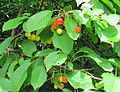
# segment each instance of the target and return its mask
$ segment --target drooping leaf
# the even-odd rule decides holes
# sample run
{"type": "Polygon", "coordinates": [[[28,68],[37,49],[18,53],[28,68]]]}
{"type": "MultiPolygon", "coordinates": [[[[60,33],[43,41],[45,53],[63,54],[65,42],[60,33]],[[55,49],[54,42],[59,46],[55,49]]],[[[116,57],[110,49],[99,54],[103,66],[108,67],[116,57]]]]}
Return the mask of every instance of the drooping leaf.
{"type": "Polygon", "coordinates": [[[47,70],[47,71],[52,68],[52,66],[56,65],[60,65],[64,63],[66,61],[67,57],[67,55],[65,54],[58,54],[58,52],[53,52],[51,53],[47,56],[46,57],[44,61],[45,66],[47,70]]]}
{"type": "Polygon", "coordinates": [[[30,40],[25,40],[23,41],[21,47],[22,45],[22,50],[24,54],[30,57],[31,57],[33,52],[36,51],[36,46],[34,42],[30,40]]]}
{"type": "Polygon", "coordinates": [[[74,40],[77,40],[78,38],[81,34],[82,33],[76,33],[74,30],[75,27],[76,29],[77,25],[73,19],[69,18],[66,17],[65,20],[65,25],[67,33],[70,38],[74,40]]]}
{"type": "Polygon", "coordinates": [[[38,56],[45,56],[52,52],[56,51],[52,49],[47,48],[49,49],[45,49],[41,51],[38,51],[35,56],[37,57],[38,56]]]}
{"type": "Polygon", "coordinates": [[[53,44],[55,47],[60,49],[64,52],[68,54],[70,53],[73,47],[73,40],[67,36],[66,32],[62,32],[64,33],[62,35],[58,35],[55,31],[53,37],[53,44]]]}
{"type": "Polygon", "coordinates": [[[42,11],[30,17],[26,23],[27,32],[30,32],[44,28],[47,26],[50,20],[52,15],[52,11],[46,10],[44,11],[42,11]]]}
{"type": "Polygon", "coordinates": [[[80,48],[80,50],[78,51],[88,53],[88,55],[85,55],[90,58],[91,58],[102,68],[106,71],[112,71],[113,69],[112,65],[110,63],[107,59],[102,58],[91,49],[86,47],[82,47],[84,48],[80,48]]]}
{"type": "Polygon", "coordinates": [[[28,17],[26,16],[22,16],[24,17],[20,17],[12,19],[6,22],[5,21],[5,25],[4,23],[2,30],[3,28],[3,31],[5,31],[16,28],[17,27],[24,22],[24,20],[28,19],[28,17]]]}
{"type": "Polygon", "coordinates": [[[112,2],[109,0],[101,0],[114,12],[116,12],[116,10],[113,6],[112,2]]]}
{"type": "Polygon", "coordinates": [[[43,64],[39,65],[35,67],[34,68],[32,72],[31,79],[31,84],[34,88],[34,90],[37,88],[41,87],[45,82],[47,78],[47,74],[45,68],[43,64]]]}
{"type": "Polygon", "coordinates": [[[114,42],[114,49],[115,51],[118,55],[120,58],[120,42],[116,42],[115,44],[114,42]]]}
{"type": "Polygon", "coordinates": [[[29,62],[25,62],[25,63],[18,67],[14,72],[10,78],[10,80],[13,86],[13,90],[15,91],[19,91],[27,76],[27,71],[31,63],[29,62]]]}
{"type": "Polygon", "coordinates": [[[0,77],[0,92],[5,92],[12,91],[12,86],[13,86],[9,80],[3,77],[0,77]]]}
{"type": "Polygon", "coordinates": [[[13,38],[11,37],[9,37],[3,41],[0,45],[0,54],[6,53],[6,50],[8,46],[9,46],[11,41],[12,41],[13,38]]]}
{"type": "Polygon", "coordinates": [[[106,92],[119,92],[120,90],[120,86],[119,88],[120,82],[120,77],[117,77],[112,74],[108,73],[103,73],[102,76],[103,78],[104,88],[106,92]]]}
{"type": "Polygon", "coordinates": [[[92,85],[92,81],[90,77],[90,76],[83,72],[77,71],[72,72],[67,73],[67,75],[66,75],[68,80],[72,87],[77,88],[75,89],[81,88],[85,90],[85,89],[89,89],[94,88],[93,83],[92,85]]]}
{"type": "Polygon", "coordinates": [[[8,70],[8,73],[7,73],[9,77],[10,78],[14,72],[14,70],[15,66],[19,63],[16,61],[14,62],[13,62],[10,66],[8,70]]]}

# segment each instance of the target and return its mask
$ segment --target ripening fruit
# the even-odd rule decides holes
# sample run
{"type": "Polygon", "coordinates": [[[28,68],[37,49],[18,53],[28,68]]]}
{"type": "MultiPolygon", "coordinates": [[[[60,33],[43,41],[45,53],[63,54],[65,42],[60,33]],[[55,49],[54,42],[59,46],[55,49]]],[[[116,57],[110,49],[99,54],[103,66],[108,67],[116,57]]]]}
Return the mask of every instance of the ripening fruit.
{"type": "Polygon", "coordinates": [[[40,37],[38,35],[35,39],[36,41],[40,41],[40,37]]]}
{"type": "Polygon", "coordinates": [[[56,21],[58,24],[64,24],[64,20],[61,18],[57,18],[56,21]]]}
{"type": "Polygon", "coordinates": [[[81,28],[80,27],[76,27],[75,29],[74,27],[74,31],[78,33],[82,32],[81,31],[81,28]]]}
{"type": "Polygon", "coordinates": [[[54,89],[58,89],[58,85],[54,85],[54,89]]]}
{"type": "Polygon", "coordinates": [[[35,40],[36,39],[36,35],[32,34],[31,36],[31,40],[35,40]]]}
{"type": "Polygon", "coordinates": [[[62,34],[63,30],[60,28],[59,28],[56,30],[57,34],[60,34],[58,35],[62,34]]]}
{"type": "Polygon", "coordinates": [[[45,7],[41,7],[41,10],[45,10],[45,7]]]}
{"type": "Polygon", "coordinates": [[[52,42],[53,41],[49,40],[45,42],[48,44],[51,44],[52,42]]]}
{"type": "Polygon", "coordinates": [[[52,24],[52,28],[55,29],[59,28],[58,27],[58,23],[57,22],[53,22],[52,24]]]}
{"type": "Polygon", "coordinates": [[[106,45],[105,49],[106,47],[107,49],[112,47],[110,45],[106,45]]]}
{"type": "Polygon", "coordinates": [[[26,38],[27,37],[31,36],[31,34],[29,33],[25,33],[26,38]]]}
{"type": "Polygon", "coordinates": [[[63,89],[64,88],[64,84],[62,83],[60,83],[59,87],[58,85],[59,89],[63,89]]]}
{"type": "Polygon", "coordinates": [[[62,79],[63,83],[67,83],[68,81],[66,77],[64,76],[62,79]]]}
{"type": "Polygon", "coordinates": [[[51,32],[54,32],[54,29],[51,25],[51,30],[50,28],[51,32]]]}
{"type": "Polygon", "coordinates": [[[63,82],[63,76],[59,76],[61,77],[58,77],[58,81],[61,82],[63,82]]]}

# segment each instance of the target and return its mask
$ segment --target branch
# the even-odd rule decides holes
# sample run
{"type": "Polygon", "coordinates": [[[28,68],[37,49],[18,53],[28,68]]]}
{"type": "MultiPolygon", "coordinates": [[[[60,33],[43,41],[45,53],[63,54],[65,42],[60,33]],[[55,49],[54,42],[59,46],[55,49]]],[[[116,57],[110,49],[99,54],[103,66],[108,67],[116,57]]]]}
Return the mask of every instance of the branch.
{"type": "Polygon", "coordinates": [[[75,70],[69,69],[65,66],[57,65],[55,65],[61,68],[63,68],[69,71],[86,71],[95,69],[96,68],[85,69],[75,70]]]}

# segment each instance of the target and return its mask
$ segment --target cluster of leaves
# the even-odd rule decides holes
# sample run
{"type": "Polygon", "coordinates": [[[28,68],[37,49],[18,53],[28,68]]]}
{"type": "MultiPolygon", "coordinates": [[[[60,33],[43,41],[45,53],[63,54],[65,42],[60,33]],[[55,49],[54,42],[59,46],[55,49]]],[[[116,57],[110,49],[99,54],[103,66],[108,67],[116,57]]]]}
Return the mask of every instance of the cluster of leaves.
{"type": "MultiPolygon", "coordinates": [[[[111,92],[119,92],[120,88],[118,87],[120,84],[120,62],[119,64],[120,58],[120,14],[119,10],[120,8],[120,4],[119,0],[75,0],[77,1],[69,0],[51,0],[47,1],[41,0],[42,1],[26,0],[13,0],[14,4],[20,7],[25,4],[29,1],[28,5],[24,6],[25,12],[24,14],[21,14],[21,10],[24,11],[21,7],[19,14],[16,14],[17,17],[9,20],[5,22],[1,29],[3,33],[9,32],[11,30],[11,36],[6,38],[5,40],[1,42],[0,47],[0,91],[3,92],[21,91],[38,92],[42,90],[42,92],[47,92],[44,90],[49,89],[49,85],[54,88],[54,85],[61,85],[61,82],[57,79],[61,76],[65,76],[67,81],[65,86],[59,87],[61,89],[55,89],[51,89],[51,92],[58,92],[59,90],[65,92],[73,92],[74,89],[80,92],[98,92],[102,91],[111,92]],[[58,34],[57,31],[51,31],[51,26],[58,18],[62,18],[65,20],[63,25],[59,25],[60,30],[63,30],[62,33],[58,34]],[[49,44],[43,43],[51,39],[53,40],[49,44]],[[31,37],[31,34],[35,34],[33,38],[29,39],[28,33],[31,37]],[[79,28],[79,32],[74,31],[77,28],[79,28]],[[40,37],[40,38],[36,40],[36,37],[40,37]],[[59,6],[55,4],[61,4],[59,6]],[[28,8],[29,5],[32,8],[28,8]]],[[[7,4],[2,6],[1,9],[3,13],[4,11],[7,4]]],[[[1,5],[8,1],[4,0],[1,5]]],[[[8,13],[4,15],[8,17],[8,13]]]]}

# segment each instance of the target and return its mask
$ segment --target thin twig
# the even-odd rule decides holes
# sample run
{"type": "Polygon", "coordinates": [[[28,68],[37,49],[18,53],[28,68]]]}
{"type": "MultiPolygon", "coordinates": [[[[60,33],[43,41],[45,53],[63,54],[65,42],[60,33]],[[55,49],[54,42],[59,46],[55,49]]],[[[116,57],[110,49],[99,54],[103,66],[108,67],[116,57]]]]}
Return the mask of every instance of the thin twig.
{"type": "Polygon", "coordinates": [[[83,71],[94,70],[96,68],[85,69],[75,70],[69,69],[65,66],[57,65],[55,65],[61,68],[63,68],[69,71],[83,71]]]}

